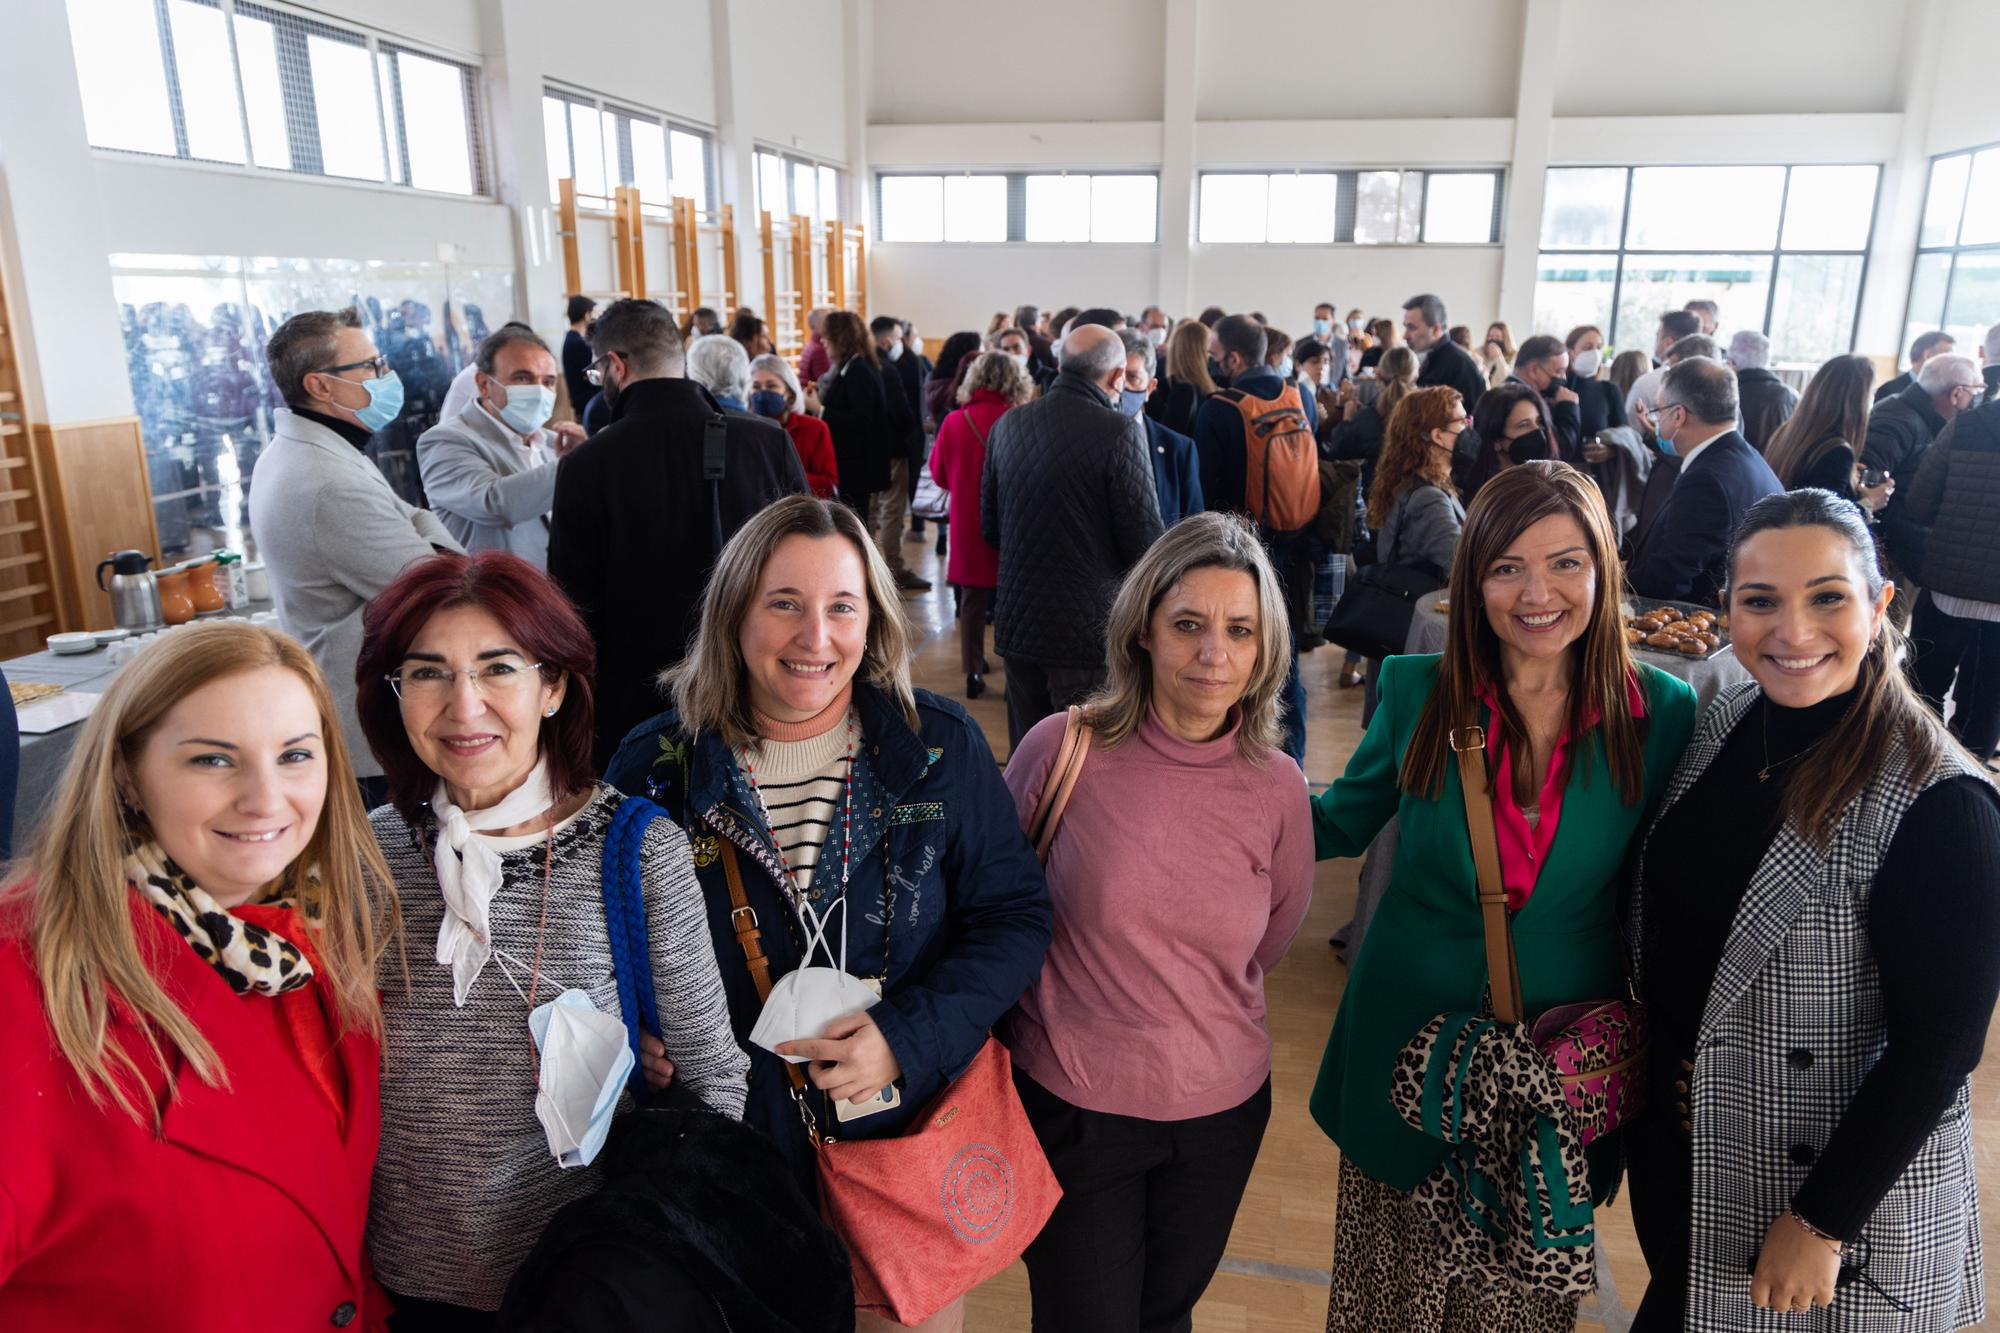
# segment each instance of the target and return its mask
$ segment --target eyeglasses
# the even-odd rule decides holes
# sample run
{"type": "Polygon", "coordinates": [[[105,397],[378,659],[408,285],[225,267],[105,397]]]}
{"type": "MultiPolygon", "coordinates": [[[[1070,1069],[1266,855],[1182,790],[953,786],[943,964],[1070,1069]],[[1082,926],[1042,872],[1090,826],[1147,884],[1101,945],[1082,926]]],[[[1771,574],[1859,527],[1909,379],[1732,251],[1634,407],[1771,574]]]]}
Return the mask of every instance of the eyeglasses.
{"type": "Polygon", "coordinates": [[[379,378],[388,374],[391,368],[386,356],[379,355],[365,360],[326,367],[318,373],[331,375],[350,370],[367,369],[371,371],[369,378],[379,378]]]}
{"type": "Polygon", "coordinates": [[[405,702],[437,703],[451,698],[459,675],[467,676],[480,696],[490,699],[518,695],[530,681],[538,680],[541,663],[493,662],[480,667],[453,669],[434,664],[418,664],[384,676],[399,699],[405,702]]]}
{"type": "Polygon", "coordinates": [[[590,384],[601,387],[604,383],[603,376],[603,367],[612,355],[623,355],[623,353],[608,352],[592,361],[585,371],[585,377],[590,384]]]}

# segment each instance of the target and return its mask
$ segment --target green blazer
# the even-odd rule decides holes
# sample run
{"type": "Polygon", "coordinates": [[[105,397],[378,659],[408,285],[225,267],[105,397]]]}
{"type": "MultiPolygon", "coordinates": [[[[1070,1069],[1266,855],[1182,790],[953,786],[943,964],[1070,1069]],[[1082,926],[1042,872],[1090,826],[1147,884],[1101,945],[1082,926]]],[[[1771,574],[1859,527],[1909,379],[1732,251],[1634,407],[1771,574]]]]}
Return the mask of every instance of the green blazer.
{"type": "MultiPolygon", "coordinates": [[[[1347,1158],[1374,1180],[1408,1192],[1449,1156],[1451,1147],[1408,1126],[1389,1104],[1390,1071],[1403,1044],[1437,1013],[1480,1008],[1488,978],[1474,867],[1457,766],[1448,766],[1438,800],[1404,794],[1397,785],[1400,764],[1439,671],[1437,654],[1387,658],[1380,673],[1378,709],[1343,776],[1312,801],[1318,858],[1360,856],[1392,815],[1401,821],[1392,877],[1348,979],[1310,1103],[1314,1118],[1347,1158]]],[[[1621,880],[1629,846],[1661,793],[1692,733],[1697,698],[1687,683],[1643,663],[1637,667],[1648,714],[1644,735],[1645,798],[1635,807],[1621,803],[1598,728],[1572,749],[1558,828],[1531,898],[1512,921],[1526,1008],[1531,1015],[1561,1004],[1616,995],[1624,990],[1617,922],[1621,880]]]]}

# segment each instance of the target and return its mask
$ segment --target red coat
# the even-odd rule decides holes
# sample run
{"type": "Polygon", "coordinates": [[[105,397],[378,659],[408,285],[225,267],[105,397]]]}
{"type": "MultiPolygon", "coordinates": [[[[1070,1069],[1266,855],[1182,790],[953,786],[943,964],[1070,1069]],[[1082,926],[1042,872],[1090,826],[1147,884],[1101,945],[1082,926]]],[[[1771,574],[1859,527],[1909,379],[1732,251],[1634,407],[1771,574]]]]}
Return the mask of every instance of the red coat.
{"type": "Polygon", "coordinates": [[[999,553],[983,539],[980,522],[980,485],[988,441],[995,423],[1011,406],[1000,393],[984,389],[977,391],[965,405],[946,416],[939,426],[930,462],[933,479],[950,494],[947,579],[964,587],[997,587],[999,553]]]}
{"type": "Polygon", "coordinates": [[[783,423],[801,460],[812,494],[820,498],[833,498],[838,483],[837,459],[830,430],[821,419],[794,410],[785,417],[783,423]]]}
{"type": "MultiPolygon", "coordinates": [[[[184,1006],[219,1056],[231,1086],[212,1087],[190,1074],[177,1077],[178,1096],[166,1105],[160,1137],[116,1108],[93,1106],[54,1041],[17,917],[0,927],[0,1137],[0,1328],[12,1333],[143,1329],[151,1333],[226,1333],[378,1327],[385,1305],[367,1272],[362,1242],[379,1131],[379,1047],[372,1037],[348,1033],[335,1047],[347,1088],[344,1136],[327,1095],[311,1082],[284,1030],[280,1002],[264,996],[237,996],[156,911],[134,895],[131,911],[141,947],[169,994],[184,1006]]],[[[114,1002],[109,1034],[147,1067],[137,1028],[114,1002]]],[[[164,1101],[167,1080],[155,1072],[152,1092],[164,1101]]]]}

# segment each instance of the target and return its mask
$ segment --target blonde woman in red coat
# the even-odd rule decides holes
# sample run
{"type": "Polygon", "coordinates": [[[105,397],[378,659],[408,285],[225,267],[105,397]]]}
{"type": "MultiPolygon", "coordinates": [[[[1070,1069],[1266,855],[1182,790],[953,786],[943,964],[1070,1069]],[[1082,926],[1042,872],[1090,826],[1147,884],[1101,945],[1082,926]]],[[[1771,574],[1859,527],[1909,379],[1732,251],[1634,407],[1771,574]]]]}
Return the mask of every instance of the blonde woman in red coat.
{"type": "Polygon", "coordinates": [[[362,1240],[379,1127],[376,957],[395,920],[394,897],[361,804],[330,693],[305,649],[274,630],[221,622],[182,630],[139,655],[115,680],[89,719],[26,867],[0,901],[0,1253],[0,1327],[14,1333],[143,1328],[153,1333],[380,1327],[386,1305],[366,1268],[362,1240]]]}
{"type": "Polygon", "coordinates": [[[998,580],[999,553],[984,539],[980,526],[980,485],[988,438],[1001,415],[1034,396],[1034,386],[1025,369],[1005,351],[983,352],[970,364],[958,391],[959,408],[943,418],[939,426],[929,466],[938,486],[950,494],[947,578],[957,591],[961,668],[967,676],[967,699],[979,698],[984,692],[983,676],[989,668],[984,652],[988,599],[998,580]]]}

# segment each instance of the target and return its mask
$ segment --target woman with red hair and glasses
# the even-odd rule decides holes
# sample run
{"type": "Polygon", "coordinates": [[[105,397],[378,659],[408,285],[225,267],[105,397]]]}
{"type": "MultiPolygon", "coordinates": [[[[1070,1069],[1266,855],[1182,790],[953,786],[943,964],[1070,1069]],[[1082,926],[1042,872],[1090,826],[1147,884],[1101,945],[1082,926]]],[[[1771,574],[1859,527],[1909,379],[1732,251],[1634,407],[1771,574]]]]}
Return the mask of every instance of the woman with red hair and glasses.
{"type": "MultiPolygon", "coordinates": [[[[357,670],[359,720],[388,782],[390,801],[370,817],[405,906],[402,963],[384,981],[383,1128],[368,1229],[375,1270],[398,1304],[396,1331],[489,1326],[513,1273],[559,1207],[600,1187],[601,1169],[590,1168],[614,1109],[632,1099],[615,1085],[627,1075],[628,1010],[653,999],[659,1037],[647,1035],[638,1063],[655,1086],[675,1077],[712,1110],[741,1117],[749,1062],[735,1042],[688,842],[677,824],[630,800],[591,776],[593,641],[572,606],[543,571],[507,553],[491,551],[416,561],[367,606],[357,670]],[[620,975],[606,918],[606,841],[625,850],[611,859],[636,875],[646,948],[620,975]],[[580,1068],[582,1103],[562,1094],[580,1068]]],[[[622,939],[632,940],[634,920],[619,912],[622,939]]]]}

